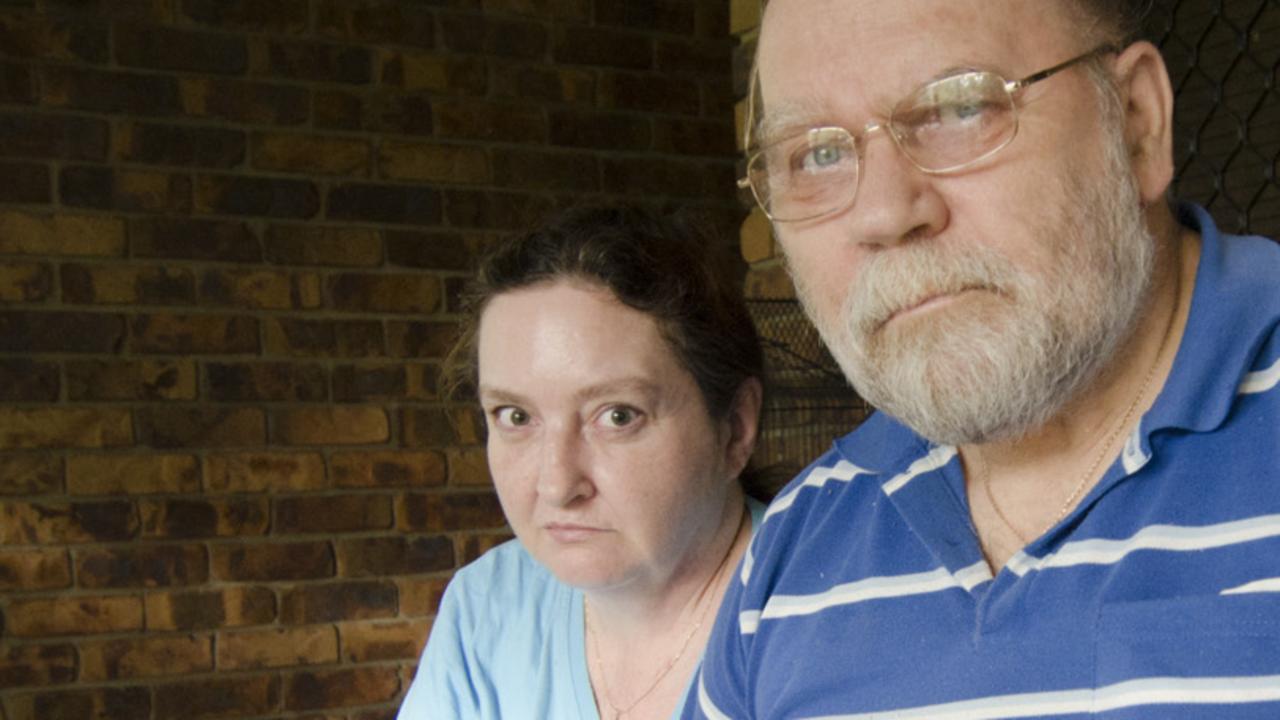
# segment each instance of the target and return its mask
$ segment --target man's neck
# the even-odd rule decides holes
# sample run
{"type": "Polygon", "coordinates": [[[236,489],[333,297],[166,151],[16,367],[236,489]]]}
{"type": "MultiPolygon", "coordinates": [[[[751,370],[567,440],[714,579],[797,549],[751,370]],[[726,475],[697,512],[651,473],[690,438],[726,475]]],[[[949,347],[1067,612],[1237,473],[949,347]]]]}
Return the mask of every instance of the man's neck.
{"type": "Polygon", "coordinates": [[[1171,369],[1188,316],[1201,243],[1197,234],[1173,223],[1166,228],[1153,227],[1153,231],[1160,232],[1151,293],[1136,329],[1096,380],[1068,404],[1051,421],[1025,436],[962,448],[971,511],[993,569],[1001,567],[1011,555],[1067,515],[1094,486],[1117,455],[1138,419],[1154,402],[1171,369]]]}

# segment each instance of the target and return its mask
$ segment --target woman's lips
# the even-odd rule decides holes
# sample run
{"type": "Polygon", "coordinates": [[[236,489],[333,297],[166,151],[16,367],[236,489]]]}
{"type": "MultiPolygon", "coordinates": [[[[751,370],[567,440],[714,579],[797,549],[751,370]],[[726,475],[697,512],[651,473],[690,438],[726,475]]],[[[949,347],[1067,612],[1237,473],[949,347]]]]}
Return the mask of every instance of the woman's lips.
{"type": "Polygon", "coordinates": [[[551,537],[559,542],[568,543],[582,542],[593,538],[605,532],[603,528],[570,523],[549,523],[543,527],[551,537]]]}

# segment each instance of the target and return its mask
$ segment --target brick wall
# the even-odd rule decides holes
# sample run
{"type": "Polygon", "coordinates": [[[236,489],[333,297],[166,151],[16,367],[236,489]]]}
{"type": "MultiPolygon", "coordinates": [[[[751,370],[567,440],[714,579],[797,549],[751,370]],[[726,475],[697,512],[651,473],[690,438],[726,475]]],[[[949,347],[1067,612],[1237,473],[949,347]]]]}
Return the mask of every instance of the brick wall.
{"type": "Polygon", "coordinates": [[[742,213],[735,197],[729,0],[3,0],[0,4],[0,716],[3,720],[265,718],[372,720],[393,717],[450,571],[508,535],[485,469],[474,411],[442,402],[434,389],[441,359],[455,329],[454,298],[481,247],[553,208],[595,195],[706,209],[734,236],[742,213]]]}

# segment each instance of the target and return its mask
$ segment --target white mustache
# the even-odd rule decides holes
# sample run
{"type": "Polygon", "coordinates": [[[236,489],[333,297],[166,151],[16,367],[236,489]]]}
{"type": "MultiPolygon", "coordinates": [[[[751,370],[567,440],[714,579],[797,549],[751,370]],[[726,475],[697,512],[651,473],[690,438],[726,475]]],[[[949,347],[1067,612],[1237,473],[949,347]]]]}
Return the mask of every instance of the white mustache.
{"type": "Polygon", "coordinates": [[[934,297],[956,294],[969,290],[983,290],[1012,297],[1025,279],[1008,261],[988,248],[977,246],[960,253],[942,250],[925,242],[913,246],[890,248],[872,257],[860,274],[846,300],[845,316],[856,335],[865,338],[879,330],[895,315],[915,307],[934,297]]]}

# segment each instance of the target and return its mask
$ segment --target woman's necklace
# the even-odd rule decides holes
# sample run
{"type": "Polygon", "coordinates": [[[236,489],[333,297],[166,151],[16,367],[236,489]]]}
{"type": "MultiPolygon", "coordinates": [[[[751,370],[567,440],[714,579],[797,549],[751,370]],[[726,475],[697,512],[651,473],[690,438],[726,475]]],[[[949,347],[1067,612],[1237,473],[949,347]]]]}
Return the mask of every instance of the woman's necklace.
{"type": "Polygon", "coordinates": [[[625,717],[656,690],[687,651],[694,637],[702,626],[713,604],[709,602],[703,603],[708,591],[723,571],[741,532],[747,513],[745,507],[738,528],[734,533],[725,554],[716,569],[693,599],[693,607],[703,604],[696,621],[684,638],[678,651],[670,658],[644,691],[624,707],[620,707],[614,701],[609,690],[597,637],[590,619],[589,605],[584,595],[584,621],[595,657],[597,674],[600,681],[599,695],[613,713],[613,720],[620,720],[625,717]]]}
{"type": "MultiPolygon", "coordinates": [[[[1178,312],[1175,305],[1167,324],[1155,357],[1138,391],[1117,423],[1102,438],[1101,446],[1087,469],[1081,476],[1046,530],[1064,519],[1081,495],[1089,481],[1093,478],[1118,436],[1128,427],[1133,416],[1148,391],[1155,376],[1173,328],[1178,312]]],[[[1025,547],[1032,538],[1025,537],[1013,524],[1003,511],[991,490],[990,477],[986,463],[979,448],[975,446],[975,457],[978,461],[977,475],[981,478],[981,484],[987,500],[1002,523],[1025,547]]]]}

